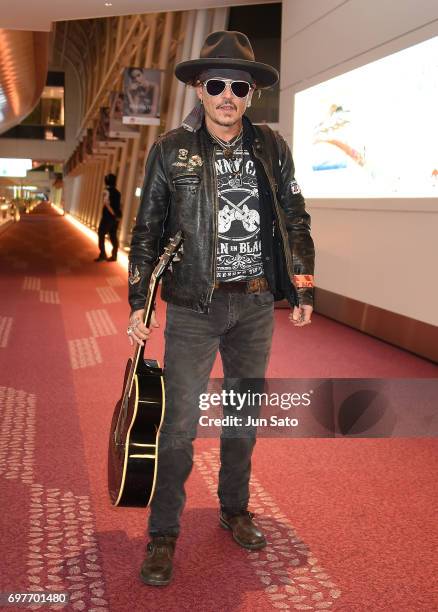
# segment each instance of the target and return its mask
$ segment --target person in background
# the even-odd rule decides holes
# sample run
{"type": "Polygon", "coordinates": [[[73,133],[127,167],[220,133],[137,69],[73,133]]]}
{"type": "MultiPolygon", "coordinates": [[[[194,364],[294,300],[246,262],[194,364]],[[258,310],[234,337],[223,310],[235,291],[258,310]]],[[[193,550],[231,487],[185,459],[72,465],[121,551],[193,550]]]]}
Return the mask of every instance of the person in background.
{"type": "Polygon", "coordinates": [[[117,235],[118,227],[121,216],[121,194],[116,188],[116,183],[117,177],[113,174],[107,174],[104,179],[105,181],[105,188],[103,194],[103,205],[102,214],[98,229],[98,235],[99,239],[98,243],[100,254],[94,261],[98,262],[105,261],[117,261],[117,254],[119,245],[117,235]],[[105,240],[108,234],[112,245],[112,252],[111,257],[107,258],[105,250],[105,240]]]}

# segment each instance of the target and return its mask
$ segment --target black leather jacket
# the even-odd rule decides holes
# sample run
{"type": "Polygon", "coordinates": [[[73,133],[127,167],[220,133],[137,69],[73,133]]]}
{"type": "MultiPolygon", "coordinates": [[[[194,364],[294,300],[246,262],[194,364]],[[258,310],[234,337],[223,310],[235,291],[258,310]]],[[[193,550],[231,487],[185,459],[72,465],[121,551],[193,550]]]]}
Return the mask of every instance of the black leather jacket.
{"type": "MultiPolygon", "coordinates": [[[[132,310],[144,308],[151,274],[162,250],[170,237],[181,229],[184,239],[182,258],[163,276],[161,296],[166,301],[204,313],[208,311],[215,283],[218,208],[214,156],[214,144],[203,123],[194,128],[180,127],[161,136],[152,147],[147,160],[139,210],[133,230],[129,261],[129,302],[132,310]]],[[[265,126],[256,126],[243,116],[243,141],[255,164],[259,193],[260,213],[261,249],[265,277],[276,300],[287,298],[291,305],[313,304],[314,245],[310,233],[310,216],[305,210],[305,201],[294,178],[294,166],[290,150],[283,138],[265,126]]]]}

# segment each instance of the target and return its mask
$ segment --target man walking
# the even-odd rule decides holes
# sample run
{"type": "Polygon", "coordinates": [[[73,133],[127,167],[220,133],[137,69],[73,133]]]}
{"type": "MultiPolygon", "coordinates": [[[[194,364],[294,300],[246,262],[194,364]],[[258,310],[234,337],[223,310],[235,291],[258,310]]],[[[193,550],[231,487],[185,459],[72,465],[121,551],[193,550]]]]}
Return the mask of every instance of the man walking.
{"type": "MultiPolygon", "coordinates": [[[[205,391],[218,349],[222,359],[226,389],[239,389],[239,381],[264,378],[270,352],[274,321],[274,300],[287,298],[293,309],[289,318],[297,327],[310,324],[313,305],[314,246],[310,233],[310,220],[301,191],[295,179],[291,153],[285,141],[266,127],[254,126],[244,114],[255,89],[269,88],[279,79],[275,68],[255,61],[249,38],[239,32],[218,31],[208,35],[198,59],[182,62],[175,67],[176,76],[185,83],[195,86],[199,102],[180,127],[160,137],[151,149],[146,166],[140,205],[132,237],[129,270],[129,299],[131,311],[128,333],[131,343],[143,343],[158,324],[154,315],[149,330],[142,323],[149,280],[163,243],[181,229],[184,239],[182,259],[163,278],[161,296],[167,303],[164,368],[166,411],[159,437],[157,482],[150,509],[148,554],[141,568],[141,580],[150,585],[168,585],[172,576],[173,556],[180,527],[180,518],[186,499],[184,486],[192,468],[193,447],[199,416],[199,395],[205,391]]],[[[249,549],[259,549],[266,545],[266,539],[248,510],[251,458],[256,439],[255,427],[223,427],[220,443],[221,466],[219,476],[220,525],[229,531],[237,544],[249,549]]],[[[224,407],[224,416],[232,409],[224,407]]]]}
{"type": "Polygon", "coordinates": [[[117,261],[118,246],[119,246],[117,234],[119,222],[121,218],[121,194],[116,188],[116,183],[117,177],[113,174],[107,174],[104,179],[105,183],[105,188],[103,194],[103,205],[102,214],[98,230],[98,237],[99,255],[94,261],[98,262],[105,261],[117,261]],[[105,251],[105,238],[108,233],[112,246],[112,253],[108,259],[105,251]]]}

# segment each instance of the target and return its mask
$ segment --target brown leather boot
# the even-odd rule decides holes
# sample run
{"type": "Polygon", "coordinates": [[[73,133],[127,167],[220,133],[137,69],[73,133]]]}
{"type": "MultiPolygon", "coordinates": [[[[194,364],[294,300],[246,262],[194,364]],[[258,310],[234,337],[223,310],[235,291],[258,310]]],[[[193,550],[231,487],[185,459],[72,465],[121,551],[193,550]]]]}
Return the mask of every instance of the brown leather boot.
{"type": "Polygon", "coordinates": [[[245,511],[236,515],[228,515],[222,510],[220,513],[220,525],[225,529],[231,530],[234,540],[243,547],[254,550],[265,547],[267,543],[263,533],[254,523],[252,519],[254,516],[250,511],[245,511]]]}
{"type": "Polygon", "coordinates": [[[173,557],[175,549],[177,537],[171,536],[154,536],[146,546],[147,556],[142,565],[140,575],[141,580],[148,585],[155,585],[159,586],[169,584],[172,577],[172,567],[173,557]]]}

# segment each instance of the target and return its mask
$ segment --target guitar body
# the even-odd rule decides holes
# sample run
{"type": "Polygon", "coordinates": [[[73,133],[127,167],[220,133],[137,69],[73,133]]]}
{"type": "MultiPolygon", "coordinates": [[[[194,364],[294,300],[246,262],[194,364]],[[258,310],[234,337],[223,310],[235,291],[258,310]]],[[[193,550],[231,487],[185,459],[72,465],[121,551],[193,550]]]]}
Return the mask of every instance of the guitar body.
{"type": "MultiPolygon", "coordinates": [[[[114,506],[145,507],[150,504],[154,490],[157,472],[157,461],[159,432],[165,411],[165,397],[163,373],[157,361],[145,358],[144,353],[146,342],[141,345],[137,344],[133,358],[128,361],[125,372],[122,395],[115,408],[111,422],[108,452],[108,488],[111,501],[114,506]]],[[[144,326],[149,328],[159,281],[172,262],[177,260],[177,255],[182,246],[183,240],[182,233],[178,232],[169,242],[151,276],[143,321],[144,326]]],[[[128,328],[128,333],[132,332],[132,328],[128,328]]]]}
{"type": "Polygon", "coordinates": [[[111,423],[108,454],[108,487],[112,504],[116,506],[145,507],[149,505],[154,490],[157,468],[158,433],[164,415],[165,405],[164,385],[162,371],[155,360],[144,361],[144,366],[137,367],[132,379],[131,391],[126,394],[126,386],[129,382],[129,374],[132,367],[132,360],[129,360],[126,367],[122,398],[117,402],[111,423]]]}

